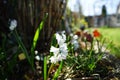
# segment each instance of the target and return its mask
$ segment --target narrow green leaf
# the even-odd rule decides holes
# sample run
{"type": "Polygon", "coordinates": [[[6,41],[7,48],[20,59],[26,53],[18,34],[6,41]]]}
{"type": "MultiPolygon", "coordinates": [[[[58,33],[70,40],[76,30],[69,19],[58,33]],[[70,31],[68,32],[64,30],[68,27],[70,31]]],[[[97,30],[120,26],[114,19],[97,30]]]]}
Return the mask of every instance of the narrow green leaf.
{"type": "Polygon", "coordinates": [[[39,35],[43,27],[44,23],[44,22],[43,20],[40,24],[40,25],[37,29],[34,36],[33,43],[33,49],[36,47],[37,41],[39,37],[39,35]]]}
{"type": "Polygon", "coordinates": [[[25,55],[28,61],[32,67],[32,69],[34,69],[33,64],[30,59],[29,54],[28,56],[28,52],[25,46],[19,37],[17,31],[15,29],[15,34],[14,34],[17,41],[21,49],[25,55]]]}
{"type": "Polygon", "coordinates": [[[36,31],[34,36],[32,45],[31,50],[31,52],[33,52],[36,46],[37,42],[39,38],[39,35],[44,25],[46,19],[48,15],[47,13],[44,18],[39,25],[39,26],[36,31]]]}
{"type": "Polygon", "coordinates": [[[57,78],[59,75],[62,69],[63,63],[63,61],[61,61],[59,66],[57,70],[54,75],[52,80],[57,80],[57,78]]]}
{"type": "Polygon", "coordinates": [[[39,25],[39,26],[36,31],[34,36],[32,45],[31,50],[31,55],[32,53],[31,60],[33,64],[34,62],[34,50],[36,46],[37,42],[39,38],[40,33],[44,25],[46,19],[48,15],[47,13],[44,18],[39,25]]]}
{"type": "Polygon", "coordinates": [[[47,80],[47,57],[45,55],[44,60],[44,80],[47,80]]]}

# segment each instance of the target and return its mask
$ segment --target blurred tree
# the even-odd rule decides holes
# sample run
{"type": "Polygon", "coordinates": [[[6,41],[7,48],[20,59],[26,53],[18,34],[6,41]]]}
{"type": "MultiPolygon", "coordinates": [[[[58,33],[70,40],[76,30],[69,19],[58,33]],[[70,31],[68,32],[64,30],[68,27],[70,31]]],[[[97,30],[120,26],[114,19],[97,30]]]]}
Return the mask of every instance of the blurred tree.
{"type": "Polygon", "coordinates": [[[107,12],[106,7],[107,6],[103,5],[102,10],[102,14],[104,22],[104,25],[107,25],[107,12]]]}
{"type": "Polygon", "coordinates": [[[105,4],[104,6],[103,4],[102,11],[102,16],[105,17],[106,17],[107,13],[105,4]]]}

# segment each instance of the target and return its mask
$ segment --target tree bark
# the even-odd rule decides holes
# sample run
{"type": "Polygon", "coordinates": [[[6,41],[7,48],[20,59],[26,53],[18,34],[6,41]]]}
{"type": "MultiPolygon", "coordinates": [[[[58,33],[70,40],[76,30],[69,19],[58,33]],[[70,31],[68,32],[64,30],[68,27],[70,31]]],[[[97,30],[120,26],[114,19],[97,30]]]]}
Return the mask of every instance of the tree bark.
{"type": "Polygon", "coordinates": [[[40,52],[42,53],[44,52],[48,52],[50,47],[51,41],[51,39],[53,35],[56,31],[57,28],[61,27],[61,22],[65,7],[66,3],[65,4],[64,0],[53,0],[55,1],[51,0],[18,0],[15,2],[15,0],[12,0],[17,4],[13,4],[16,5],[15,8],[17,15],[17,17],[16,17],[18,21],[18,31],[19,31],[23,41],[28,50],[30,50],[31,44],[32,44],[32,40],[36,30],[46,13],[48,13],[48,16],[46,22],[45,20],[45,24],[40,34],[40,38],[38,42],[37,47],[36,49],[40,52]]]}

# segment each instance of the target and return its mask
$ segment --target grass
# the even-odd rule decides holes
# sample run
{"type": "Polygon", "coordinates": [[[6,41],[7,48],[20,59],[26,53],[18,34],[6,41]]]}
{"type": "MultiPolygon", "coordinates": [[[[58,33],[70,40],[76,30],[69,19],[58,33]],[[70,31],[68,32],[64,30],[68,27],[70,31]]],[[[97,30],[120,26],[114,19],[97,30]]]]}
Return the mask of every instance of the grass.
{"type": "Polygon", "coordinates": [[[120,28],[97,28],[106,39],[108,39],[108,40],[113,42],[113,45],[111,46],[111,50],[113,54],[120,58],[120,28]]]}
{"type": "Polygon", "coordinates": [[[99,28],[99,31],[107,38],[112,41],[113,41],[113,42],[116,46],[120,46],[120,28],[99,28]]]}

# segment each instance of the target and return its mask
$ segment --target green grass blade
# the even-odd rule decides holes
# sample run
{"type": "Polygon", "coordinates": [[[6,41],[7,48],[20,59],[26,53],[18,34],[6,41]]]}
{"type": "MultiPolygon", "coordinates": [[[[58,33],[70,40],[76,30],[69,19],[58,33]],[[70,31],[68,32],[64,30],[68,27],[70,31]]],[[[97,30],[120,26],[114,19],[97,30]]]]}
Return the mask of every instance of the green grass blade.
{"type": "Polygon", "coordinates": [[[39,38],[40,33],[44,25],[46,19],[48,15],[47,13],[44,18],[39,25],[39,26],[36,31],[34,36],[32,45],[31,49],[32,57],[31,55],[32,63],[34,63],[34,50],[36,46],[37,42],[39,38]]]}
{"type": "Polygon", "coordinates": [[[25,46],[21,40],[21,38],[20,40],[17,32],[15,29],[15,37],[21,49],[25,55],[28,61],[34,70],[33,64],[32,64],[29,56],[26,48],[25,47],[25,46]]]}
{"type": "Polygon", "coordinates": [[[59,75],[61,71],[63,64],[63,59],[60,63],[60,64],[57,70],[54,75],[52,80],[57,80],[57,78],[59,75]]]}
{"type": "Polygon", "coordinates": [[[47,57],[45,55],[44,60],[44,80],[47,80],[47,57]]]}
{"type": "Polygon", "coordinates": [[[35,48],[39,37],[39,35],[44,25],[46,19],[48,15],[47,13],[44,18],[39,25],[39,26],[36,31],[34,36],[32,45],[31,50],[32,51],[34,51],[35,48]]]}

